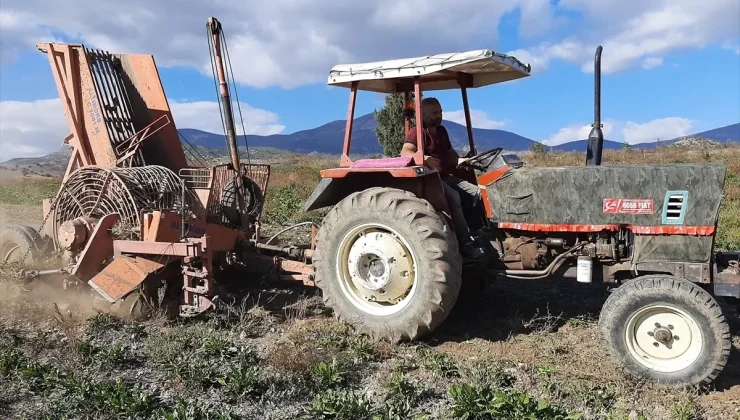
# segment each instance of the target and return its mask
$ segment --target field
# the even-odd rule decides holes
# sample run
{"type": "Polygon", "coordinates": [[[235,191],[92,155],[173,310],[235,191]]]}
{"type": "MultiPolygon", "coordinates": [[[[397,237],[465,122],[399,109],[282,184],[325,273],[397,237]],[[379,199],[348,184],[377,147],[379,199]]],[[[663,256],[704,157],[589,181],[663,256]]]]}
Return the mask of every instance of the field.
{"type": "MultiPolygon", "coordinates": [[[[598,344],[595,326],[601,305],[609,293],[604,288],[561,282],[501,282],[493,284],[475,304],[458,307],[441,329],[422,341],[395,345],[367,340],[333,318],[316,290],[300,286],[271,283],[261,276],[244,277],[223,296],[224,307],[199,318],[169,321],[160,316],[144,322],[130,321],[123,313],[111,312],[95,297],[62,292],[50,285],[57,279],[36,280],[27,286],[13,279],[17,266],[0,266],[0,418],[14,418],[301,419],[672,419],[740,419],[740,321],[734,308],[725,305],[733,334],[733,351],[725,371],[709,389],[672,389],[624,378],[598,344]]],[[[301,205],[319,179],[319,169],[337,164],[335,158],[282,155],[275,158],[264,218],[268,235],[295,221],[321,221],[321,213],[301,213],[301,205]]],[[[730,167],[720,217],[717,249],[740,250],[740,147],[697,150],[674,148],[645,152],[635,150],[605,151],[603,163],[722,161],[730,167]]],[[[41,221],[40,199],[55,193],[59,180],[46,178],[6,180],[0,184],[0,225],[21,221],[36,227],[41,221]]],[[[582,165],[583,153],[523,155],[529,165],[582,165]]],[[[295,230],[281,240],[307,241],[308,230],[295,230]]]]}

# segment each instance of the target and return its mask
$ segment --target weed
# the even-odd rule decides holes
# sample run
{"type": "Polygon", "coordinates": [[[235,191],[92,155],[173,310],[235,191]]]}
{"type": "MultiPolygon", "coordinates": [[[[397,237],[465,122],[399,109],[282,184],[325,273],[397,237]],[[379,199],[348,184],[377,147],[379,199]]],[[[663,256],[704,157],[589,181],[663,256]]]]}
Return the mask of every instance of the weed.
{"type": "Polygon", "coordinates": [[[337,362],[336,358],[333,358],[331,363],[327,363],[323,361],[319,362],[311,368],[311,377],[313,382],[318,389],[326,389],[339,387],[346,384],[347,380],[347,372],[346,367],[342,364],[337,362]]]}
{"type": "Polygon", "coordinates": [[[323,393],[316,395],[313,400],[310,406],[304,409],[303,418],[315,420],[327,419],[340,420],[371,420],[374,412],[370,399],[364,395],[358,395],[353,391],[344,389],[340,390],[329,389],[323,393]]]}
{"type": "Polygon", "coordinates": [[[425,397],[427,393],[420,385],[407,379],[402,373],[395,373],[387,389],[387,391],[382,409],[382,418],[390,420],[403,419],[410,418],[411,413],[425,397]]]}
{"type": "Polygon", "coordinates": [[[301,210],[302,202],[308,195],[302,194],[300,189],[296,184],[292,184],[276,188],[269,192],[269,199],[265,206],[265,212],[263,220],[267,223],[280,225],[290,220],[301,210]]]}
{"type": "Polygon", "coordinates": [[[487,362],[480,362],[464,365],[461,369],[462,376],[467,382],[482,385],[488,385],[495,388],[502,387],[512,387],[516,381],[516,376],[503,366],[497,363],[487,362]]]}
{"type": "Polygon", "coordinates": [[[264,394],[268,388],[268,385],[260,379],[259,368],[255,366],[242,362],[232,366],[228,374],[224,377],[218,378],[217,383],[221,385],[226,393],[230,394],[236,397],[258,397],[264,394]]]}
{"type": "Polygon", "coordinates": [[[451,385],[449,392],[452,402],[451,410],[455,419],[495,419],[493,418],[550,420],[579,419],[583,416],[578,412],[569,413],[565,410],[551,405],[545,401],[537,401],[528,394],[520,392],[514,389],[502,390],[495,390],[488,386],[476,386],[464,383],[451,385]]]}
{"type": "Polygon", "coordinates": [[[0,350],[0,377],[6,378],[18,371],[22,367],[25,360],[25,357],[21,351],[13,347],[2,347],[0,350]]]}
{"type": "Polygon", "coordinates": [[[540,375],[551,376],[557,373],[557,371],[555,367],[551,366],[537,366],[536,369],[540,375]]]}
{"type": "Polygon", "coordinates": [[[699,414],[694,400],[690,397],[686,397],[679,402],[671,405],[670,410],[671,420],[699,420],[699,414]]]}
{"type": "Polygon", "coordinates": [[[120,318],[113,314],[105,312],[100,312],[93,316],[88,319],[88,333],[95,334],[102,333],[109,330],[117,330],[124,324],[120,318]]]}
{"type": "Polygon", "coordinates": [[[441,353],[431,349],[420,348],[419,352],[421,357],[421,362],[422,366],[443,377],[456,377],[460,375],[454,359],[449,355],[445,353],[441,353]]]}

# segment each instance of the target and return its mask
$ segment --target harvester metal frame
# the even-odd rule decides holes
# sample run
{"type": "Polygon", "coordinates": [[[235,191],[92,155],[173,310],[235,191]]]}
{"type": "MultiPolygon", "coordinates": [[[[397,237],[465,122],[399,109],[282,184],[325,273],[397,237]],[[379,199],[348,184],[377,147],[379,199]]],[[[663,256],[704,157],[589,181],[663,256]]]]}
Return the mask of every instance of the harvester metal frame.
{"type": "Polygon", "coordinates": [[[228,57],[221,52],[225,39],[220,22],[210,17],[206,26],[219,99],[223,112],[231,161],[221,164],[202,161],[196,149],[187,156],[185,146],[181,141],[153,57],[146,54],[116,54],[90,49],[80,44],[45,43],[36,45],[48,58],[71,133],[63,142],[71,148],[71,156],[56,197],[43,201],[44,220],[40,229],[13,225],[3,233],[2,241],[25,251],[19,260],[28,262],[52,249],[64,253],[64,268],[49,270],[23,270],[23,276],[29,279],[40,275],[63,274],[66,286],[87,284],[110,303],[122,302],[132,296],[134,304],[142,297],[152,300],[151,292],[164,285],[182,290],[179,315],[192,316],[211,308],[217,298],[214,276],[222,266],[245,260],[266,263],[276,271],[279,279],[314,284],[310,262],[311,250],[265,244],[260,232],[260,217],[270,175],[270,165],[240,161],[228,79],[228,57]],[[174,276],[182,278],[182,285],[170,284],[174,276]]]}

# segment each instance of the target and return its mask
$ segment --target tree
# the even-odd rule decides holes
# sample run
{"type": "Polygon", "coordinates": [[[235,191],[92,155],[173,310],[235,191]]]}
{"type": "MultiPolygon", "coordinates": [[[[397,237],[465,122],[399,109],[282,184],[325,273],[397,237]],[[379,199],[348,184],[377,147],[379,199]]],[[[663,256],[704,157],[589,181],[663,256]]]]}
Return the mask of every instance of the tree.
{"type": "Polygon", "coordinates": [[[545,154],[547,153],[545,145],[543,143],[535,141],[530,147],[529,150],[534,153],[537,154],[545,154]]]}
{"type": "MultiPolygon", "coordinates": [[[[399,156],[405,139],[405,129],[403,113],[404,93],[393,93],[386,95],[384,107],[379,110],[374,110],[374,116],[377,123],[375,133],[379,143],[384,151],[384,155],[394,157],[399,156]]],[[[411,125],[415,124],[413,116],[411,119],[411,125]]]]}

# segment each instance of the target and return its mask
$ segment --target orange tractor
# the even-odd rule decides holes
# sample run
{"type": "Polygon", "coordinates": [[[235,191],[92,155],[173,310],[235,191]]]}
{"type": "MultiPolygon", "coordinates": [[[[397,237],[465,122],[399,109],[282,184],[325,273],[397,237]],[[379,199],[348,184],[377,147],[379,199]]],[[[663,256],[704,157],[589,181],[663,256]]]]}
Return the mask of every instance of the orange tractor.
{"type": "Polygon", "coordinates": [[[739,253],[717,253],[713,249],[726,172],[722,164],[601,166],[600,81],[600,47],[596,57],[596,116],[585,167],[529,167],[517,156],[498,148],[478,153],[475,146],[466,90],[527,77],[531,69],[514,58],[487,50],[333,67],[328,84],[350,88],[350,105],[339,167],[322,170],[322,180],[305,204],[305,210],[329,209],[310,245],[283,247],[265,242],[260,233],[260,218],[271,167],[240,161],[229,86],[228,48],[223,56],[221,23],[209,18],[209,39],[231,163],[214,165],[187,158],[151,55],[111,54],[66,44],[38,45],[48,55],[72,133],[66,140],[74,152],[57,196],[44,203],[44,223],[40,229],[18,226],[3,231],[0,241],[1,258],[27,261],[51,248],[64,252],[66,264],[59,270],[26,271],[27,278],[53,273],[64,274],[66,284],[88,285],[111,303],[144,296],[144,302],[164,287],[183,316],[193,316],[214,306],[217,282],[233,281],[233,276],[217,280],[219,266],[265,264],[277,271],[278,277],[321,288],[326,304],[339,316],[374,337],[411,341],[431,332],[446,319],[465,286],[478,284],[482,278],[501,276],[527,281],[557,277],[614,285],[615,291],[604,305],[599,325],[601,341],[628,372],[672,384],[695,384],[714,380],[729,358],[730,332],[714,296],[740,298],[739,253]],[[411,128],[408,116],[422,122],[422,93],[442,89],[461,90],[470,150],[457,169],[459,176],[479,186],[482,199],[465,212],[487,255],[469,262],[462,259],[439,172],[426,167],[421,123],[411,128]],[[357,91],[405,94],[406,130],[418,130],[414,156],[352,160],[349,153],[357,91]]]}
{"type": "Polygon", "coordinates": [[[322,180],[305,205],[305,211],[330,207],[318,233],[312,263],[326,303],[335,313],[371,335],[412,340],[437,328],[450,313],[462,289],[477,286],[484,278],[504,277],[529,281],[554,277],[618,286],[603,306],[598,328],[602,343],[628,372],[665,383],[692,384],[712,381],[726,365],[731,345],[729,327],[715,297],[740,298],[739,253],[714,253],[713,248],[727,167],[713,163],[660,165],[601,166],[603,136],[600,119],[600,46],[595,55],[595,120],[590,136],[585,167],[529,167],[514,153],[504,153],[501,148],[478,152],[475,147],[466,90],[529,76],[530,69],[515,58],[486,50],[333,67],[327,84],[350,88],[350,102],[340,167],[322,171],[322,180]],[[458,164],[455,175],[480,187],[480,203],[469,203],[465,217],[486,251],[486,258],[465,262],[460,252],[439,172],[425,166],[422,105],[423,92],[458,88],[462,96],[470,151],[458,164]],[[412,156],[352,161],[350,154],[353,114],[357,90],[405,94],[406,131],[416,130],[416,151],[412,156]],[[409,116],[415,115],[416,127],[410,127],[409,116]]]}

